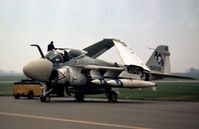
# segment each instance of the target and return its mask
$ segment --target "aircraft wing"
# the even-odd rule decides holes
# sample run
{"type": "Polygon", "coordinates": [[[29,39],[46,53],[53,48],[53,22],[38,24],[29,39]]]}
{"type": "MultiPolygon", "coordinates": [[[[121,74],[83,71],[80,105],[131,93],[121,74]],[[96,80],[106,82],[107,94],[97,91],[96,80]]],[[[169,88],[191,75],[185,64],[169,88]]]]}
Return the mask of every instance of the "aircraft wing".
{"type": "Polygon", "coordinates": [[[195,78],[182,76],[175,75],[162,73],[151,72],[152,78],[151,76],[150,80],[157,80],[165,78],[169,78],[182,79],[186,79],[197,80],[195,78]]]}
{"type": "Polygon", "coordinates": [[[98,57],[105,52],[114,46],[116,46],[116,50],[117,49],[122,60],[124,65],[128,66],[131,65],[140,67],[147,71],[150,71],[148,67],[143,62],[140,58],[138,58],[131,48],[128,48],[127,45],[119,40],[115,39],[105,39],[92,45],[88,47],[83,49],[83,50],[89,52],[86,55],[93,58],[97,58],[98,57]]]}
{"type": "Polygon", "coordinates": [[[150,70],[145,64],[135,53],[131,48],[128,48],[128,47],[125,43],[118,40],[113,40],[114,43],[119,53],[124,65],[127,66],[131,65],[140,67],[147,71],[151,71],[150,70]]]}
{"type": "Polygon", "coordinates": [[[84,71],[90,72],[89,73],[92,78],[98,78],[103,76],[104,77],[108,77],[108,78],[112,77],[110,78],[118,77],[120,73],[124,70],[124,68],[118,67],[113,67],[101,66],[91,65],[88,65],[84,66],[84,71]]]}
{"type": "Polygon", "coordinates": [[[119,88],[117,87],[124,88],[142,88],[154,87],[158,86],[154,83],[141,80],[137,80],[128,78],[118,78],[120,74],[124,69],[125,68],[119,67],[112,67],[102,66],[90,65],[86,65],[88,66],[84,66],[85,71],[90,78],[92,79],[91,83],[97,85],[101,85],[99,86],[106,85],[112,87],[119,88]]]}
{"type": "Polygon", "coordinates": [[[96,58],[108,50],[114,46],[113,40],[111,39],[105,39],[92,45],[88,47],[83,49],[83,50],[88,52],[86,55],[93,58],[96,58]]]}

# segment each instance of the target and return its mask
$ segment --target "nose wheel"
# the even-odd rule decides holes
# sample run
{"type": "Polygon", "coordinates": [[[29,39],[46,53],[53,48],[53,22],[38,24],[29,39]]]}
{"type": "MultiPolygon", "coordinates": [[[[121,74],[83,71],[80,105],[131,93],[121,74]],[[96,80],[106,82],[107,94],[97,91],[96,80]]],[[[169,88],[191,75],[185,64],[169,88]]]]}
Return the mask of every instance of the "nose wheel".
{"type": "Polygon", "coordinates": [[[48,90],[47,89],[46,85],[44,84],[43,83],[43,87],[42,90],[43,88],[42,92],[42,96],[40,98],[41,102],[50,102],[50,92],[54,89],[52,88],[48,90]]]}
{"type": "Polygon", "coordinates": [[[41,102],[50,102],[50,96],[48,95],[46,96],[41,96],[40,98],[41,102]]]}

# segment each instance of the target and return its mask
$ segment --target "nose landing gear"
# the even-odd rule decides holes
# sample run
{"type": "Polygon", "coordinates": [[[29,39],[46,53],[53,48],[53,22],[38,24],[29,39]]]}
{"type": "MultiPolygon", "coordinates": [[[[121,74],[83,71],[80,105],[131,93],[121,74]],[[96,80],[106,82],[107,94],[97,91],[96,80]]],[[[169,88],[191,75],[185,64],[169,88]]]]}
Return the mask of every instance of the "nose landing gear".
{"type": "Polygon", "coordinates": [[[50,102],[50,92],[54,89],[52,88],[48,90],[47,91],[47,87],[46,84],[43,84],[42,91],[42,96],[40,98],[41,102],[50,102]]]}
{"type": "Polygon", "coordinates": [[[41,102],[50,102],[50,96],[48,95],[44,96],[41,96],[40,98],[41,102]]]}

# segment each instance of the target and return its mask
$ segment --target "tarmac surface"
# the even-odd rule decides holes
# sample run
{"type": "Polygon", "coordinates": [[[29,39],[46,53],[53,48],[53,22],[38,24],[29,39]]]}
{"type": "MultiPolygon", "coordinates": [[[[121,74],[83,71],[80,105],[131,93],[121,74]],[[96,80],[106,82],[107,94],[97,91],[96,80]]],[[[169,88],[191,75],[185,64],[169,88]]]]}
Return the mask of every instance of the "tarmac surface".
{"type": "Polygon", "coordinates": [[[0,97],[0,129],[199,129],[199,102],[187,102],[165,101],[157,101],[135,100],[121,100],[117,103],[108,103],[106,99],[86,99],[86,102],[76,102],[72,99],[68,98],[52,98],[51,103],[41,103],[39,98],[31,100],[24,98],[16,100],[12,97],[0,97]]]}

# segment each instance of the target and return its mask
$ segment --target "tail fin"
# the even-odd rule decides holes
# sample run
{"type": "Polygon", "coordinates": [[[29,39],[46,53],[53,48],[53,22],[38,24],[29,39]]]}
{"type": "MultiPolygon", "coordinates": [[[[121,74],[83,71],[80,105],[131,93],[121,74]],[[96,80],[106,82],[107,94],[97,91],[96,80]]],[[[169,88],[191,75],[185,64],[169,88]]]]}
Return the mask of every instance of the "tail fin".
{"type": "Polygon", "coordinates": [[[169,49],[167,45],[161,45],[157,47],[151,56],[146,64],[152,72],[164,74],[170,74],[170,54],[169,49]]]}

